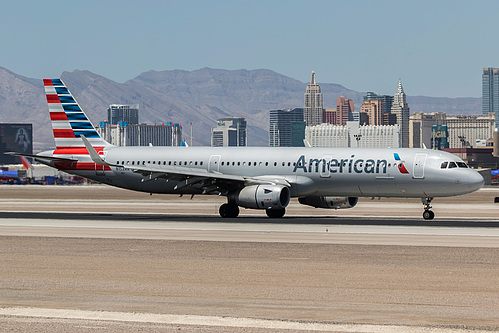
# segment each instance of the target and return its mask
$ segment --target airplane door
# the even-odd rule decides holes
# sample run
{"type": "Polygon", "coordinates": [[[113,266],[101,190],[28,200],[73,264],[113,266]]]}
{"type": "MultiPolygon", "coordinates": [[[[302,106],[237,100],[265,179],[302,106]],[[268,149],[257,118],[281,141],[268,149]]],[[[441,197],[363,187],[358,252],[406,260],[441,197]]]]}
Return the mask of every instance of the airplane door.
{"type": "Polygon", "coordinates": [[[413,172],[413,178],[417,179],[421,179],[424,178],[424,168],[427,156],[427,154],[416,154],[414,161],[413,172]]]}
{"type": "Polygon", "coordinates": [[[219,172],[219,167],[220,163],[221,155],[211,155],[209,161],[208,172],[219,172]]]}

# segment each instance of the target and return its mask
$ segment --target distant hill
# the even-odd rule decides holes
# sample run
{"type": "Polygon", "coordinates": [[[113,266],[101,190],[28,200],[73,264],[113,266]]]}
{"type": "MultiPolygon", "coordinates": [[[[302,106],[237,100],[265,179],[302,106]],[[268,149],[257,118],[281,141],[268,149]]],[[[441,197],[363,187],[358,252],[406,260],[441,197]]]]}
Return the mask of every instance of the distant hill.
{"type": "MultiPolygon", "coordinates": [[[[140,104],[140,122],[155,123],[176,122],[183,126],[185,139],[190,140],[189,122],[193,121],[194,145],[210,145],[210,128],[215,127],[217,118],[233,115],[246,117],[248,124],[248,144],[254,146],[268,146],[268,112],[272,109],[303,107],[303,97],[307,84],[269,70],[228,70],[205,68],[194,71],[173,70],[169,71],[152,71],[146,72],[122,84],[113,81],[88,71],[63,72],[61,77],[95,125],[107,118],[106,110],[109,104],[140,104]]],[[[35,149],[43,149],[53,146],[53,142],[43,87],[41,79],[29,79],[0,67],[0,122],[29,122],[34,124],[34,135],[35,149]]],[[[481,98],[442,98],[418,96],[408,96],[408,102],[412,112],[446,112],[450,114],[479,114],[481,109],[481,98]]],[[[323,94],[325,108],[335,108],[336,98],[342,96],[353,99],[357,110],[360,106],[364,93],[353,91],[338,84],[326,83],[319,83],[323,94]]],[[[396,90],[395,82],[393,94],[396,90]]]]}

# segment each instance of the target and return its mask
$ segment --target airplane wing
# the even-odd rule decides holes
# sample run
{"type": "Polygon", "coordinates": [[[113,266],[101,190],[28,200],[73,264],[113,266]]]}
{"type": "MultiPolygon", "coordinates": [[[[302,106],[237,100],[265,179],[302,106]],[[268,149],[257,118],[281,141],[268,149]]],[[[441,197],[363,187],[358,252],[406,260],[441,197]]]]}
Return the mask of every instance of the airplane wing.
{"type": "MultiPolygon", "coordinates": [[[[203,194],[220,194],[225,195],[231,190],[235,190],[250,185],[268,184],[275,185],[281,185],[291,187],[291,183],[284,178],[280,177],[265,176],[259,177],[248,177],[236,175],[224,174],[216,172],[209,172],[205,170],[201,170],[181,167],[171,168],[173,167],[162,167],[161,169],[152,167],[142,166],[132,168],[132,171],[143,175],[142,182],[154,180],[162,178],[168,181],[173,180],[180,182],[175,187],[175,191],[188,186],[203,190],[203,194]]],[[[123,167],[121,164],[116,166],[123,167]]]]}
{"type": "MultiPolygon", "coordinates": [[[[236,175],[224,174],[217,172],[210,172],[206,170],[198,169],[193,169],[179,166],[175,167],[164,166],[161,168],[143,165],[145,166],[135,166],[131,168],[132,171],[141,174],[143,177],[141,181],[145,182],[161,178],[167,181],[175,180],[179,183],[175,187],[176,191],[188,186],[202,190],[204,194],[221,194],[226,195],[229,190],[236,190],[251,184],[274,184],[278,183],[287,186],[291,186],[285,179],[278,180],[254,177],[247,177],[236,175]]],[[[96,164],[114,167],[123,167],[123,165],[109,163],[100,156],[87,139],[83,135],[81,136],[91,158],[96,164]]]]}

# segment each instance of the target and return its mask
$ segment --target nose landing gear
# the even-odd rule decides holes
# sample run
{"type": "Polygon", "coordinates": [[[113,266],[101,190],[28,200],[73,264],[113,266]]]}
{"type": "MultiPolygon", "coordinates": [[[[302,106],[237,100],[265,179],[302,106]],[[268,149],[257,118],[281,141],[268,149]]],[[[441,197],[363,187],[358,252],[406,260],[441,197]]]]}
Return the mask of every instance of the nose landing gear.
{"type": "Polygon", "coordinates": [[[426,220],[432,220],[435,216],[434,212],[430,209],[432,208],[430,204],[433,198],[426,197],[421,199],[424,206],[423,218],[426,220]]]}

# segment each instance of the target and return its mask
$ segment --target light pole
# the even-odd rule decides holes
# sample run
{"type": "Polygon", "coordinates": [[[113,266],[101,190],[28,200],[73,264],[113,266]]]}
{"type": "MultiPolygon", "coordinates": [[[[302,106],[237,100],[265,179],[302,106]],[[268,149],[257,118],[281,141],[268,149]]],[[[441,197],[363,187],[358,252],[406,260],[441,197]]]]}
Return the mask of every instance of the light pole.
{"type": "Polygon", "coordinates": [[[357,147],[359,147],[359,143],[362,137],[362,135],[360,134],[354,134],[354,136],[357,142],[357,147]]]}
{"type": "Polygon", "coordinates": [[[458,137],[461,143],[461,157],[464,161],[464,155],[463,153],[464,145],[466,141],[466,137],[462,135],[458,135],[458,137]]]}
{"type": "Polygon", "coordinates": [[[194,122],[190,121],[190,146],[192,146],[193,142],[193,123],[194,122]]]}

